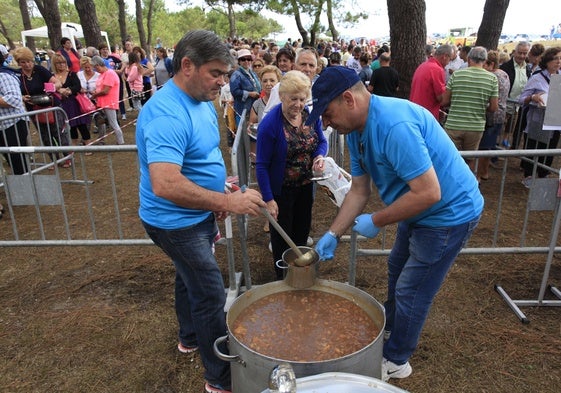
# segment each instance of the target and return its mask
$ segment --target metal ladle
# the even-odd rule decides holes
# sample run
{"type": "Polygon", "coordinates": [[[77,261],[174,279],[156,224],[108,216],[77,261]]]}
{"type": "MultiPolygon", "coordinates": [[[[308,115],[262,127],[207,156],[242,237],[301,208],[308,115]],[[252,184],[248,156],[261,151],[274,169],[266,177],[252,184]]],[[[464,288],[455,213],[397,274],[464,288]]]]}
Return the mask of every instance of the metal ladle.
{"type": "Polygon", "coordinates": [[[266,208],[262,207],[261,210],[271,224],[275,229],[282,237],[294,252],[296,254],[297,258],[293,260],[294,265],[301,267],[307,266],[319,260],[319,256],[316,251],[312,249],[304,254],[300,250],[288,235],[271,215],[266,208]]]}

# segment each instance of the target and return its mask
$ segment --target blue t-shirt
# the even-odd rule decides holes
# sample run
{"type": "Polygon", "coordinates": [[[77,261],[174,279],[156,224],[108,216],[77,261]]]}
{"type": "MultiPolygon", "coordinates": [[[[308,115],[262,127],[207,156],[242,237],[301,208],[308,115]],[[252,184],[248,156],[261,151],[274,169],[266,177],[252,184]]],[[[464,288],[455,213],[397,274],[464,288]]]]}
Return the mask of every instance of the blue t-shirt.
{"type": "Polygon", "coordinates": [[[179,206],[168,200],[154,195],[151,184],[148,166],[152,163],[163,162],[181,165],[181,173],[191,181],[204,188],[218,192],[224,192],[226,170],[219,146],[220,138],[217,113],[212,102],[201,102],[193,99],[180,89],[171,79],[143,107],[138,118],[136,134],[140,171],[139,197],[140,201],[139,216],[145,222],[161,229],[176,229],[194,225],[206,219],[211,212],[203,210],[191,209],[179,206]]]}
{"type": "Polygon", "coordinates": [[[421,107],[406,100],[372,95],[367,122],[362,133],[355,131],[347,135],[347,140],[351,157],[351,170],[353,177],[369,173],[383,201],[388,206],[409,190],[408,182],[434,167],[441,189],[441,200],[426,210],[405,221],[431,227],[455,226],[473,220],[481,214],[484,202],[475,177],[450,139],[431,113],[421,107]]]}

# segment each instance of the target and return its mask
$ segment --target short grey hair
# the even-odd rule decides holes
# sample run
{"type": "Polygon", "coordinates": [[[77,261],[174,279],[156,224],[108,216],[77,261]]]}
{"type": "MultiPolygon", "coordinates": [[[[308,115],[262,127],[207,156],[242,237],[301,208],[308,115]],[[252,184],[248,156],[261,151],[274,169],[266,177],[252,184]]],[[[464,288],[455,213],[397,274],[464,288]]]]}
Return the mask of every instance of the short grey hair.
{"type": "Polygon", "coordinates": [[[454,47],[451,45],[447,44],[443,44],[436,48],[434,56],[437,57],[437,56],[448,55],[453,56],[454,52],[454,47]]]}
{"type": "Polygon", "coordinates": [[[476,46],[471,49],[468,54],[468,58],[477,63],[481,63],[486,61],[487,57],[487,49],[481,46],[476,46]]]}
{"type": "Polygon", "coordinates": [[[106,64],[104,60],[99,56],[94,56],[91,58],[91,62],[92,66],[106,66],[106,64]]]}
{"type": "Polygon", "coordinates": [[[211,61],[217,60],[229,65],[233,65],[232,57],[226,44],[213,32],[206,30],[192,30],[185,34],[177,44],[174,52],[173,61],[173,69],[175,74],[180,72],[183,58],[188,57],[195,66],[197,68],[211,61]]]}

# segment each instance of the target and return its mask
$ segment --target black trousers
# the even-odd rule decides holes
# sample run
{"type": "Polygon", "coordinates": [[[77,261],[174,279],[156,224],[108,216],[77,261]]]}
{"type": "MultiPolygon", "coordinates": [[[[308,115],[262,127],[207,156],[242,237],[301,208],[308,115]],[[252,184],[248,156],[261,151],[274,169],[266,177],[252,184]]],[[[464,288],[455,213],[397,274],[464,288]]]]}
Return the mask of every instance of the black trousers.
{"type": "MultiPolygon", "coordinates": [[[[297,246],[306,246],[307,240],[311,227],[313,196],[313,182],[305,185],[297,187],[283,187],[280,196],[273,197],[277,203],[279,211],[277,221],[284,230],[297,246]]],[[[280,234],[275,230],[273,226],[270,226],[270,235],[272,248],[273,252],[274,262],[282,259],[282,255],[289,247],[280,234]]],[[[276,278],[279,280],[283,278],[283,269],[278,268],[275,264],[276,278]]]]}
{"type": "MultiPolygon", "coordinates": [[[[27,146],[27,137],[28,133],[26,121],[22,119],[10,127],[0,132],[0,146],[6,147],[17,146],[27,146]]],[[[10,153],[5,155],[14,175],[19,175],[27,172],[28,170],[24,154],[16,153],[10,153]]]]}
{"type": "MultiPolygon", "coordinates": [[[[552,136],[548,143],[543,143],[531,138],[526,138],[526,149],[555,149],[559,141],[561,135],[560,131],[554,131],[552,136]]],[[[534,163],[532,162],[523,160],[521,162],[521,166],[524,172],[524,177],[532,176],[534,163]]],[[[540,163],[550,167],[553,161],[554,156],[540,156],[537,161],[540,163]]],[[[549,170],[539,167],[537,169],[537,176],[540,178],[546,177],[549,173],[549,170]]],[[[526,158],[533,159],[533,157],[528,157],[526,158]]]]}

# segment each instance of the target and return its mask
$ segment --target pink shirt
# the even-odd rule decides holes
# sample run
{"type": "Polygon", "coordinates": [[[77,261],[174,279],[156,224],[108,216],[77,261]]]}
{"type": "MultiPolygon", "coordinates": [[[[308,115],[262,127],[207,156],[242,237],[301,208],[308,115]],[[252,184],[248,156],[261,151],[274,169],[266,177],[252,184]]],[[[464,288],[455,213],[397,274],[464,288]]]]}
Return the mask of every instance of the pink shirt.
{"type": "Polygon", "coordinates": [[[143,91],[143,78],[136,64],[133,64],[128,67],[127,68],[127,80],[132,90],[139,91],[143,91]]]}
{"type": "Polygon", "coordinates": [[[105,86],[111,86],[107,95],[100,95],[96,97],[97,105],[98,107],[102,108],[119,109],[119,77],[116,72],[108,68],[107,68],[105,72],[100,73],[96,83],[96,92],[99,92],[103,90],[105,86]]]}
{"type": "Polygon", "coordinates": [[[434,58],[430,58],[419,66],[414,73],[411,86],[410,97],[410,101],[418,104],[429,110],[438,121],[439,118],[440,104],[437,97],[443,94],[446,89],[444,67],[434,58]]]}

